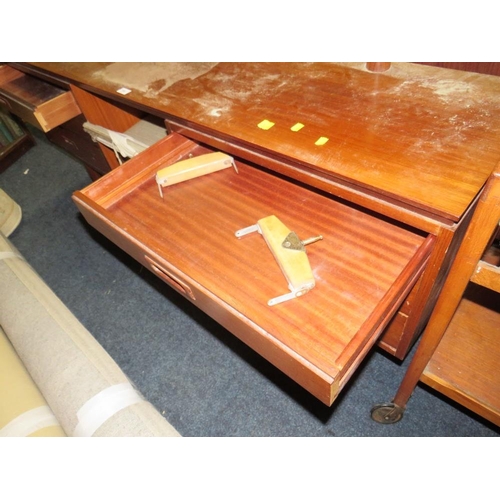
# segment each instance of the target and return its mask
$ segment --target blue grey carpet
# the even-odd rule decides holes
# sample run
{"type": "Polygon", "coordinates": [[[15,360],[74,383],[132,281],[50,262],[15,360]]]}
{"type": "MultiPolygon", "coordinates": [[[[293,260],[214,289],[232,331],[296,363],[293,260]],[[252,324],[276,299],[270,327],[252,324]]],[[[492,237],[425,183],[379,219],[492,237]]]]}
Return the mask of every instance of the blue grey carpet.
{"type": "Polygon", "coordinates": [[[10,238],[35,269],[117,362],[138,388],[184,436],[374,436],[484,436],[497,437],[499,429],[425,388],[417,386],[400,423],[382,426],[370,418],[372,405],[392,400],[409,360],[401,364],[377,349],[373,350],[336,402],[329,408],[319,402],[204,314],[198,310],[86,224],[71,199],[72,192],[91,183],[82,165],[49,142],[41,132],[33,131],[37,144],[0,176],[0,185],[23,209],[23,220],[10,238]]]}

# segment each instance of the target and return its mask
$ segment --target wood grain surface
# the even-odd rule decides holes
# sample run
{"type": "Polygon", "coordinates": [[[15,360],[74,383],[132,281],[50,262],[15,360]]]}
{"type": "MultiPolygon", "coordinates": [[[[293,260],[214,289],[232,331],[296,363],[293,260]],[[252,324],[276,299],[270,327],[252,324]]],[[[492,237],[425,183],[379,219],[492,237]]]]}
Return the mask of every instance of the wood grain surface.
{"type": "Polygon", "coordinates": [[[188,156],[206,153],[207,149],[173,133],[159,143],[75,195],[75,201],[89,221],[139,260],[144,261],[143,252],[151,252],[159,267],[163,265],[188,285],[211,296],[213,305],[223,303],[227,315],[245,319],[259,335],[261,355],[273,357],[272,350],[280,350],[282,365],[291,357],[298,363],[288,374],[295,378],[305,377],[297,371],[320,373],[329,389],[321,388],[321,398],[330,405],[333,399],[330,389],[354,368],[379,335],[421,271],[430,250],[426,237],[371,214],[238,161],[238,173],[229,169],[164,188],[164,199],[160,197],[154,176],[158,169],[188,156]],[[302,239],[321,233],[324,239],[307,248],[307,252],[317,286],[304,296],[273,307],[267,305],[268,300],[288,291],[286,280],[262,237],[257,233],[238,239],[234,232],[270,215],[275,215],[302,239]]]}
{"type": "Polygon", "coordinates": [[[500,426],[500,374],[498,367],[500,348],[500,309],[497,296],[496,308],[489,308],[478,301],[463,298],[448,328],[422,375],[421,380],[442,393],[500,426]]]}
{"type": "MultiPolygon", "coordinates": [[[[165,116],[172,116],[192,126],[207,128],[217,135],[313,168],[316,172],[364,187],[376,195],[387,197],[397,203],[404,203],[435,216],[457,221],[464,213],[500,158],[500,145],[497,139],[500,129],[500,81],[499,77],[406,63],[393,63],[385,73],[373,73],[366,70],[366,64],[311,63],[220,63],[196,78],[185,78],[165,88],[159,85],[157,72],[144,92],[144,74],[134,90],[123,99],[165,116]],[[275,124],[265,131],[258,126],[264,119],[275,124]],[[305,126],[295,133],[291,128],[299,122],[305,126]],[[321,138],[328,139],[322,146],[315,144],[321,138]]],[[[97,92],[120,98],[116,81],[105,80],[106,69],[111,63],[37,63],[31,66],[80,83],[97,92]]],[[[173,76],[165,74],[164,81],[173,76]]]]}

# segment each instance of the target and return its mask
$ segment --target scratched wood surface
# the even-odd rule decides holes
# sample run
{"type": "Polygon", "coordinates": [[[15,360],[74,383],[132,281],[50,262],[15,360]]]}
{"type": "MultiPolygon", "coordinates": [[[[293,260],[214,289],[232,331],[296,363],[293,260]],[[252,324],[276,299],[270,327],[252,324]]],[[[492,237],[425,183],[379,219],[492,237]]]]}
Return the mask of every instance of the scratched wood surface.
{"type": "Polygon", "coordinates": [[[186,273],[192,282],[214,295],[237,317],[243,317],[258,332],[264,345],[261,353],[266,357],[278,345],[284,356],[299,358],[303,371],[319,371],[333,384],[361,359],[363,349],[373,343],[397,302],[402,300],[409,284],[424,262],[425,254],[417,255],[426,241],[423,236],[300,186],[286,181],[238,161],[238,174],[231,168],[183,183],[164,188],[164,199],[160,197],[154,177],[156,171],[167,164],[207,150],[174,133],[76,195],[77,204],[99,209],[97,228],[106,234],[106,226],[119,228],[118,243],[129,249],[131,239],[134,253],[138,247],[152,251],[176,269],[186,273]],[[287,282],[262,237],[256,233],[237,239],[234,232],[270,215],[275,215],[302,239],[320,234],[324,239],[306,248],[317,286],[304,296],[273,307],[266,305],[269,299],[288,292],[287,282]]]}
{"type": "Polygon", "coordinates": [[[393,63],[386,73],[370,73],[363,64],[312,63],[219,63],[194,77],[177,80],[166,65],[163,79],[156,66],[148,85],[143,82],[149,68],[145,62],[139,85],[129,75],[121,81],[109,78],[114,63],[37,63],[33,66],[81,83],[91,89],[120,98],[116,92],[122,83],[133,91],[124,98],[167,116],[172,116],[193,126],[204,127],[222,136],[314,168],[317,172],[364,187],[374,193],[455,222],[461,217],[500,158],[500,77],[405,63],[393,63]],[[275,124],[265,131],[257,125],[265,119],[275,124]],[[305,126],[295,133],[290,128],[299,122],[305,126]],[[329,139],[321,146],[314,144],[321,138],[329,139]],[[165,81],[174,82],[165,88],[165,81]]]}

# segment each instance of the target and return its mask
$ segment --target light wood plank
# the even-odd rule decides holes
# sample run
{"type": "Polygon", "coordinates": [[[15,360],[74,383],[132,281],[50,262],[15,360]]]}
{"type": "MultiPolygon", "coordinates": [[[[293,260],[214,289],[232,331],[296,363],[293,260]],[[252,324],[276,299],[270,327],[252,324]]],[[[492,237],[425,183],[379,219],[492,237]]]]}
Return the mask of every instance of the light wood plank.
{"type": "Polygon", "coordinates": [[[496,266],[483,261],[480,261],[475,271],[471,277],[471,281],[475,283],[500,293],[500,268],[496,266]]]}
{"type": "Polygon", "coordinates": [[[495,310],[484,306],[464,297],[446,332],[424,371],[421,380],[425,383],[473,411],[500,426],[500,309],[495,310]]]}

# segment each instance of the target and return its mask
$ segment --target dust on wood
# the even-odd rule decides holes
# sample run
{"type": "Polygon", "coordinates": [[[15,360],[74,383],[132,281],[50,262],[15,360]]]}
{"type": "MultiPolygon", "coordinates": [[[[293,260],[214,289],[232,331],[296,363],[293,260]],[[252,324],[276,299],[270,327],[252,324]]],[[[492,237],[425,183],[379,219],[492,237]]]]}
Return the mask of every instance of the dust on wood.
{"type": "Polygon", "coordinates": [[[121,86],[137,90],[141,92],[147,97],[154,97],[177,82],[186,79],[194,79],[206,73],[219,63],[212,62],[192,62],[188,63],[172,62],[153,62],[149,63],[139,62],[117,62],[109,64],[105,69],[99,71],[94,75],[103,79],[121,86]]]}

